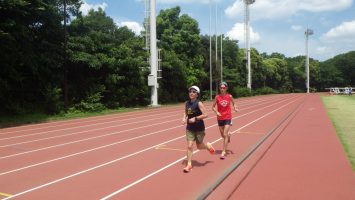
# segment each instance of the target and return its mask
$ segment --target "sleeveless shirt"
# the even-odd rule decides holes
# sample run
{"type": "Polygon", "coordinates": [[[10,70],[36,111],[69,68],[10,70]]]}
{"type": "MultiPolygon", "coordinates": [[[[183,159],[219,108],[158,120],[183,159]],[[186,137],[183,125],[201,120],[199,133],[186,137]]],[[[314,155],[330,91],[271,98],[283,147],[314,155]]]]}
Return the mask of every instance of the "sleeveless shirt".
{"type": "MultiPolygon", "coordinates": [[[[194,100],[196,101],[192,102],[189,100],[190,101],[186,101],[185,106],[185,110],[188,117],[188,119],[190,119],[194,117],[198,116],[202,114],[201,110],[200,110],[198,105],[200,101],[198,100],[194,100]]],[[[202,120],[198,120],[194,123],[187,123],[186,129],[192,131],[204,131],[205,129],[204,121],[202,120]]]]}
{"type": "Polygon", "coordinates": [[[229,94],[225,94],[224,96],[220,95],[217,95],[215,98],[218,110],[218,112],[222,115],[219,117],[218,115],[217,118],[219,120],[228,120],[232,118],[231,109],[231,95],[229,94]]]}

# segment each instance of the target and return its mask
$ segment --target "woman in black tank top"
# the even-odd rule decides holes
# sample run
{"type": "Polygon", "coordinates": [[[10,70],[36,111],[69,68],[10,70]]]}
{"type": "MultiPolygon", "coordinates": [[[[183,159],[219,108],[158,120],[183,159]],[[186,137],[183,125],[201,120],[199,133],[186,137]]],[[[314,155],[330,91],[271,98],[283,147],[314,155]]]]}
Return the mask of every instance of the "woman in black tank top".
{"type": "Polygon", "coordinates": [[[204,143],[203,141],[205,134],[205,127],[203,119],[207,117],[206,110],[202,102],[198,100],[199,94],[200,94],[200,90],[197,86],[193,86],[189,88],[189,96],[190,100],[185,103],[185,111],[183,116],[182,123],[187,125],[186,127],[187,149],[187,164],[183,171],[187,173],[187,172],[191,171],[192,167],[192,163],[193,145],[196,142],[197,149],[207,149],[213,155],[215,151],[210,143],[204,143]]]}

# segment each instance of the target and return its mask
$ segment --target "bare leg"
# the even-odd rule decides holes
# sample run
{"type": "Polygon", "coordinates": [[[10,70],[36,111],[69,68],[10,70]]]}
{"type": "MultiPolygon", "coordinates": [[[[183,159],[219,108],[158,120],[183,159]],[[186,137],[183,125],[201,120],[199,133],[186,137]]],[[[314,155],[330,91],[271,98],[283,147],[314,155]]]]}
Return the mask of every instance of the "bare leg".
{"type": "Polygon", "coordinates": [[[203,143],[199,144],[196,144],[198,149],[200,150],[205,149],[209,151],[211,153],[209,154],[213,154],[215,153],[215,149],[213,148],[212,144],[208,143],[203,143]]]}
{"type": "Polygon", "coordinates": [[[228,148],[228,137],[229,137],[228,135],[230,127],[230,125],[225,125],[224,128],[223,132],[223,136],[222,136],[224,140],[223,141],[223,149],[222,154],[226,152],[228,148]]]}
{"type": "Polygon", "coordinates": [[[193,148],[194,141],[187,141],[187,165],[188,165],[192,166],[192,162],[193,148]]]}

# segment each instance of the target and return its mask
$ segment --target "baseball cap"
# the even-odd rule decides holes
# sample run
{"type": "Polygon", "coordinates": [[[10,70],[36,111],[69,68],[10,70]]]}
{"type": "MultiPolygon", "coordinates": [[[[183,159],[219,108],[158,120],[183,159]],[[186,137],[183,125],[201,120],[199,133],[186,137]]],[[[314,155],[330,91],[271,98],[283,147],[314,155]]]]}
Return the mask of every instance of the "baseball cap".
{"type": "Polygon", "coordinates": [[[199,87],[198,87],[194,85],[195,86],[191,86],[188,90],[189,90],[193,89],[197,91],[197,93],[200,93],[200,91],[199,87]]]}

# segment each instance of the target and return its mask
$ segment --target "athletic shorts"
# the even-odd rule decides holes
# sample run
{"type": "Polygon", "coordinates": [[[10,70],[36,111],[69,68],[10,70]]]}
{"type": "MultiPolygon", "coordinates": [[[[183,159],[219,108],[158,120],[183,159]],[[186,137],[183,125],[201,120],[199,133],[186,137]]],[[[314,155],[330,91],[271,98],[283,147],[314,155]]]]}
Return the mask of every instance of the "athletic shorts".
{"type": "Polygon", "coordinates": [[[205,135],[205,131],[194,131],[186,130],[186,135],[187,141],[196,141],[197,144],[202,144],[203,142],[204,137],[205,135]]]}
{"type": "Polygon", "coordinates": [[[232,126],[232,122],[230,118],[229,120],[218,120],[218,126],[223,126],[228,125],[232,126]]]}

